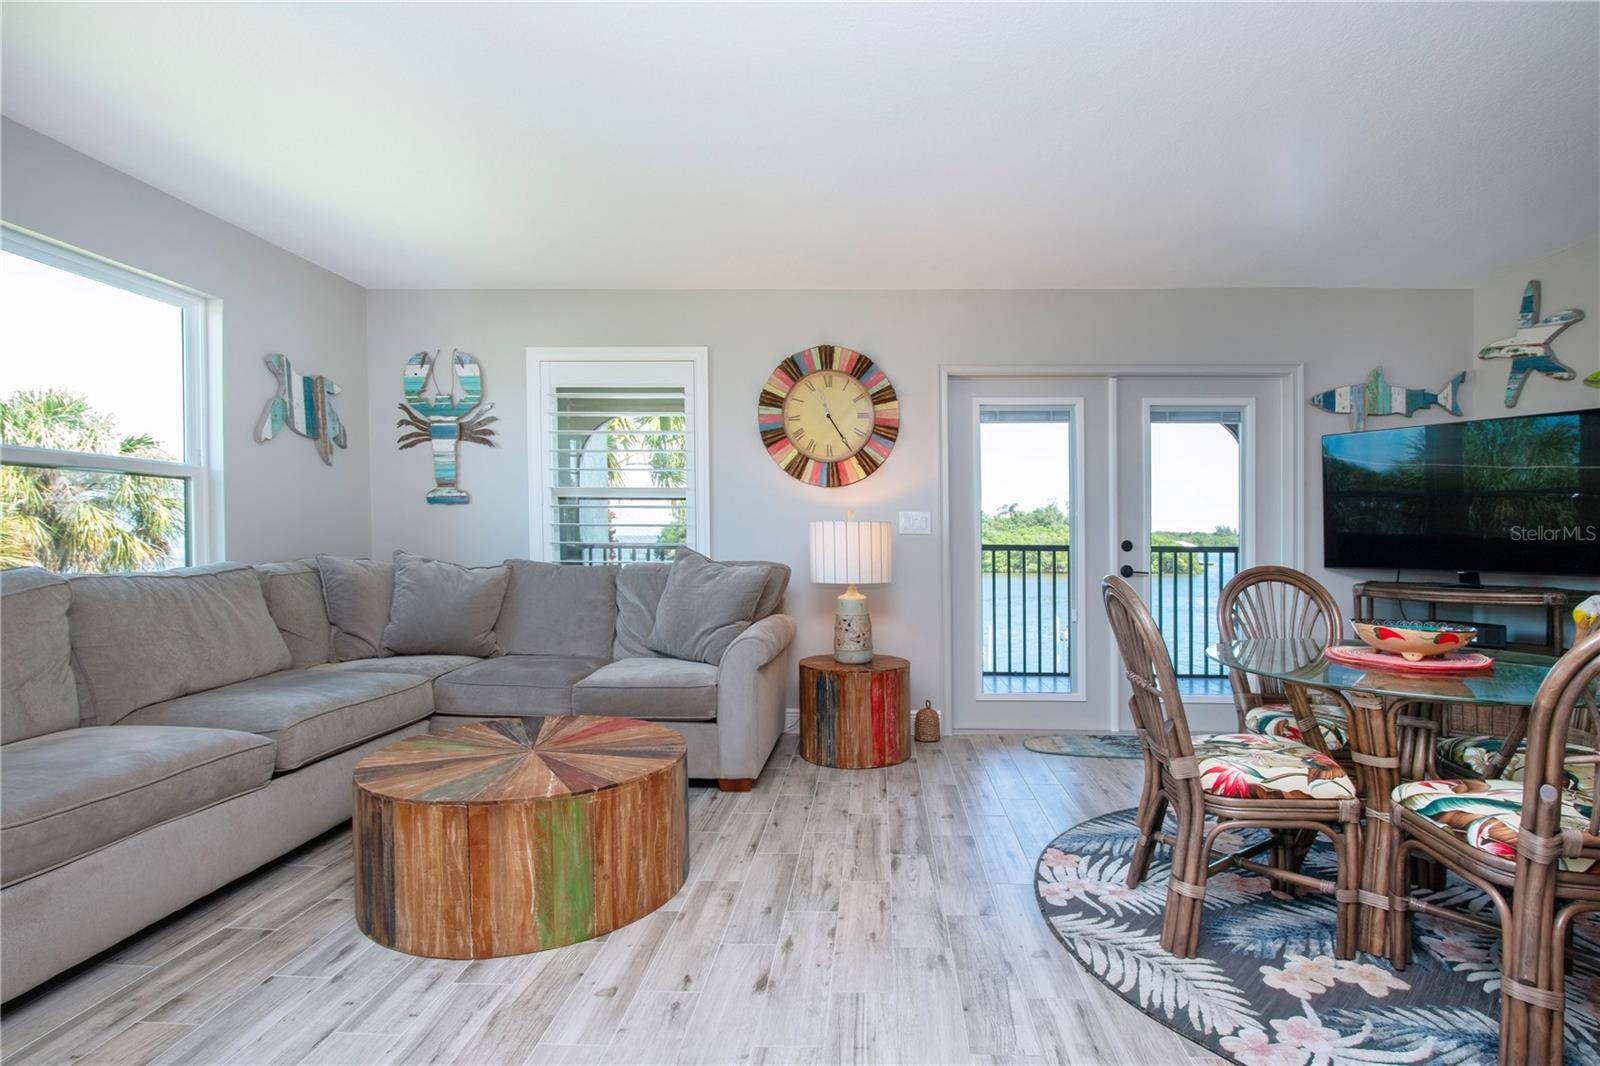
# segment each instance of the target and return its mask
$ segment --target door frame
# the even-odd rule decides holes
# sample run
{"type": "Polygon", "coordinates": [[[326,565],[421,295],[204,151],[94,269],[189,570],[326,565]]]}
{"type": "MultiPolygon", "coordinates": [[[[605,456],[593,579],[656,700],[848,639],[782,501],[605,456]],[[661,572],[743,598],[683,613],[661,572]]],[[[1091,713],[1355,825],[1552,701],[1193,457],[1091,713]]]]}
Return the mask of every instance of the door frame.
{"type": "MultiPolygon", "coordinates": [[[[1071,439],[1068,511],[1069,530],[1080,530],[1082,489],[1084,473],[1083,420],[1084,396],[1053,395],[1032,397],[1002,396],[973,397],[970,415],[974,431],[970,452],[972,468],[981,488],[980,414],[983,407],[1066,407],[1071,409],[1071,439]]],[[[1071,691],[1062,693],[984,693],[982,682],[982,646],[975,648],[975,677],[977,682],[972,698],[977,702],[1086,702],[1088,698],[1083,686],[1075,684],[1071,691]]],[[[1085,609],[1083,582],[1072,581],[1068,607],[1073,630],[1077,627],[1085,609]]],[[[1069,637],[1069,669],[1076,680],[1085,680],[1085,659],[1080,641],[1069,637]]],[[[971,528],[975,544],[982,544],[981,506],[973,517],[971,528]]],[[[946,588],[953,588],[953,575],[947,573],[952,556],[948,532],[946,538],[946,588]]],[[[974,582],[975,603],[982,603],[981,567],[974,582]]],[[[946,676],[953,687],[952,654],[945,656],[946,676]]],[[[945,530],[954,529],[947,514],[945,530]]],[[[954,708],[954,704],[948,701],[945,706],[954,708]]]]}
{"type": "MultiPolygon", "coordinates": [[[[953,701],[953,620],[951,616],[953,573],[949,417],[951,379],[961,378],[1106,378],[1112,417],[1106,458],[1114,473],[1118,465],[1116,422],[1119,379],[1159,377],[1244,377],[1276,379],[1280,385],[1282,430],[1289,442],[1290,460],[1284,466],[1284,484],[1278,487],[1289,504],[1288,565],[1300,568],[1306,551],[1304,414],[1301,408],[1305,370],[1304,363],[1269,363],[1250,365],[1114,364],[940,364],[938,423],[940,466],[940,512],[943,518],[942,571],[940,584],[942,691],[945,706],[951,710],[950,733],[979,732],[956,719],[957,704],[953,701]]],[[[1116,528],[1119,505],[1117,479],[1113,475],[1106,507],[1111,543],[1116,543],[1116,528]]],[[[1106,729],[1117,732],[1119,714],[1115,698],[1109,702],[1106,729]]],[[[1117,651],[1112,645],[1107,663],[1113,670],[1117,651]]]]}

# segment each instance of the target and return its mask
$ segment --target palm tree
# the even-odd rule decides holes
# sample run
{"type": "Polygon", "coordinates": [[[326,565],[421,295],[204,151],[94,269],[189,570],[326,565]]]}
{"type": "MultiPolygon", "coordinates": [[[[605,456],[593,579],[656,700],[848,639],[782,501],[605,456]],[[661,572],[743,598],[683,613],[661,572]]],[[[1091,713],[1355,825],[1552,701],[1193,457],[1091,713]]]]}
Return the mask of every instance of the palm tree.
{"type": "MultiPolygon", "coordinates": [[[[613,448],[608,454],[609,481],[613,485],[621,485],[624,480],[623,465],[617,453],[650,451],[650,481],[658,488],[683,488],[687,485],[686,418],[681,415],[642,415],[633,417],[619,416],[612,419],[608,427],[612,434],[613,448]]],[[[671,519],[658,533],[657,544],[675,546],[687,541],[687,515],[684,506],[675,504],[671,509],[671,519]]]]}
{"type": "MultiPolygon", "coordinates": [[[[181,552],[186,503],[181,482],[174,479],[100,471],[21,466],[7,463],[0,471],[0,567],[36,565],[61,572],[125,571],[163,567],[181,552]]],[[[0,438],[8,445],[24,445],[71,451],[168,460],[150,434],[119,436],[114,418],[95,410],[84,396],[63,390],[19,391],[0,403],[0,438]]]]}

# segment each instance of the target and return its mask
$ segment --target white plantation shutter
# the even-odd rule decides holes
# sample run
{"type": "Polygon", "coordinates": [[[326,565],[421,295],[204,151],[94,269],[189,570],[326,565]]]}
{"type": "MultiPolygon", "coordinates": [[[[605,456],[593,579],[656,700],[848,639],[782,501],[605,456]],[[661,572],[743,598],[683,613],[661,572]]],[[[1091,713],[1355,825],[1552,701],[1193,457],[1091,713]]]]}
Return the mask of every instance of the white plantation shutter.
{"type": "Polygon", "coordinates": [[[704,475],[697,461],[702,430],[695,400],[694,364],[677,361],[550,363],[543,364],[542,477],[546,488],[543,521],[546,560],[581,565],[669,560],[680,546],[698,547],[702,544],[699,494],[704,475]]]}

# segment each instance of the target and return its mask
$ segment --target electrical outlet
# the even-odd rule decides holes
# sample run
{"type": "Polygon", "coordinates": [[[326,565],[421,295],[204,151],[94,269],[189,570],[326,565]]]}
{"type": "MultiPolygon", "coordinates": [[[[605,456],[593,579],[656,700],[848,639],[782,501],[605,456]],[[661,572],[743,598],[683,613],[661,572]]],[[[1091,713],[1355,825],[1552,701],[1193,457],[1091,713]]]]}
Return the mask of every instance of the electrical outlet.
{"type": "Polygon", "coordinates": [[[931,535],[930,512],[899,512],[898,531],[902,534],[931,535]]]}

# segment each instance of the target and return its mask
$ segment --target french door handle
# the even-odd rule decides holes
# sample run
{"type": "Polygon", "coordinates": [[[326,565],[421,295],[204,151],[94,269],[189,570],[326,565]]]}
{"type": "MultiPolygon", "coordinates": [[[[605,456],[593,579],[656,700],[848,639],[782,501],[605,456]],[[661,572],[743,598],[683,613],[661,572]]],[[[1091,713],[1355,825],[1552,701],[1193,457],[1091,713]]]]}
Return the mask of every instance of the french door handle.
{"type": "Polygon", "coordinates": [[[1149,571],[1136,570],[1130,565],[1123,565],[1119,571],[1120,575],[1125,579],[1136,575],[1147,576],[1151,576],[1149,571]]]}

